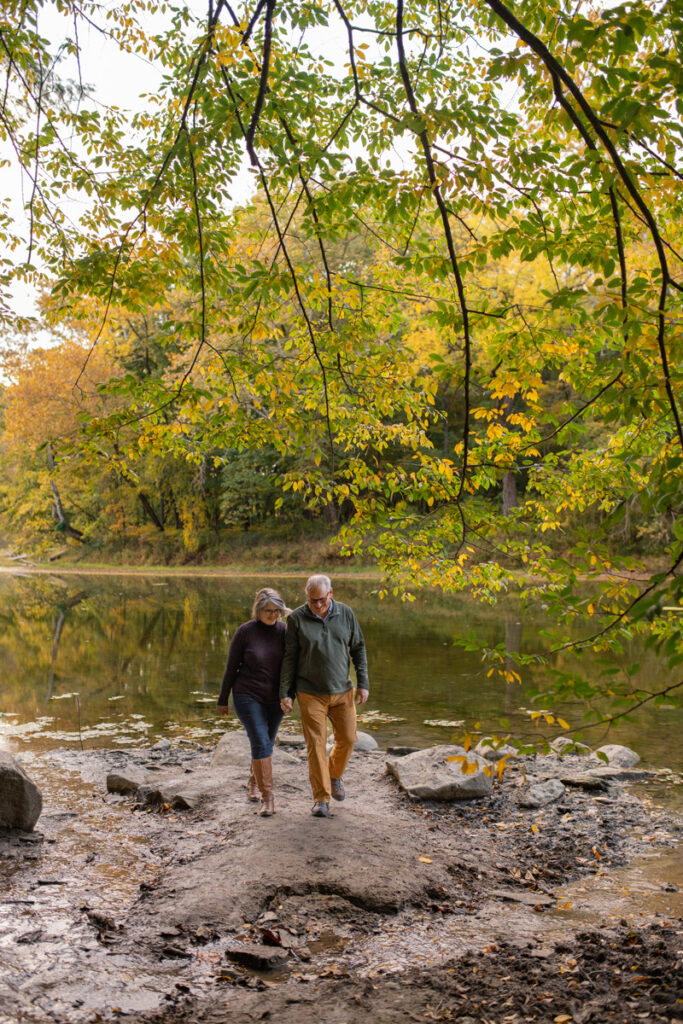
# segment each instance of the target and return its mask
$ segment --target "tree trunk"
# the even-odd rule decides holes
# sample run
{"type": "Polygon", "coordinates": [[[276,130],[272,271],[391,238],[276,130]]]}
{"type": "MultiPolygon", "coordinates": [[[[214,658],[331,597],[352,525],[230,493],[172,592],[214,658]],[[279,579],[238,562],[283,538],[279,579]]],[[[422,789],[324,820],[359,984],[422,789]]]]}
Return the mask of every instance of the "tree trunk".
{"type": "MultiPolygon", "coordinates": [[[[83,542],[83,535],[81,531],[71,526],[64,512],[59,492],[54,480],[50,479],[50,485],[53,496],[53,517],[59,525],[58,527],[65,535],[77,540],[83,542]]],[[[51,473],[54,471],[54,460],[50,443],[46,449],[46,454],[48,467],[51,473]]]]}
{"type": "Polygon", "coordinates": [[[514,472],[505,472],[502,478],[502,488],[503,510],[505,515],[509,515],[518,504],[517,488],[516,479],[514,472]]]}
{"type": "Polygon", "coordinates": [[[158,530],[164,533],[164,526],[162,521],[154,509],[149,499],[142,490],[138,491],[138,496],[143,508],[158,530]]]}

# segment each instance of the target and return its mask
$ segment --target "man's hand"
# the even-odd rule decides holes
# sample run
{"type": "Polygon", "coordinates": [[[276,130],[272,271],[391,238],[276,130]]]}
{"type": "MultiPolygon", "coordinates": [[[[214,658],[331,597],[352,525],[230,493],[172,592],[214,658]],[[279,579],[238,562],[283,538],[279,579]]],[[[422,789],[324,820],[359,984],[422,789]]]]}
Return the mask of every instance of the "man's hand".
{"type": "Polygon", "coordinates": [[[293,699],[286,697],[288,698],[283,698],[280,702],[280,706],[285,715],[291,712],[293,707],[293,699]]]}
{"type": "Polygon", "coordinates": [[[218,712],[223,715],[229,715],[230,711],[229,704],[228,706],[227,704],[222,706],[218,704],[217,708],[218,712]]]}
{"type": "Polygon", "coordinates": [[[356,692],[355,699],[356,703],[360,705],[365,703],[368,699],[369,695],[369,691],[366,689],[358,688],[356,692]]]}

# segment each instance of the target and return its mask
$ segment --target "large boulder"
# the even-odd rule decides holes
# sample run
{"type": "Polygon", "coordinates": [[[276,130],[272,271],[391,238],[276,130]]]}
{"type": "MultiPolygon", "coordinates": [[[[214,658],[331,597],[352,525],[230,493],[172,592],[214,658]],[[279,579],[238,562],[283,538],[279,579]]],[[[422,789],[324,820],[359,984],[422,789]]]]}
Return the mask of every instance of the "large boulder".
{"type": "Polygon", "coordinates": [[[224,766],[249,766],[251,758],[250,746],[248,738],[245,732],[241,730],[229,730],[223,736],[218,743],[212,755],[211,762],[211,767],[224,766]]]}
{"type": "Polygon", "coordinates": [[[29,831],[33,830],[42,810],[42,796],[38,788],[8,752],[0,751],[0,827],[13,828],[29,831]]]}
{"type": "Polygon", "coordinates": [[[493,784],[493,769],[485,759],[471,752],[466,752],[463,747],[452,745],[438,745],[402,757],[386,758],[387,771],[394,776],[411,799],[445,801],[475,799],[490,794],[493,784]]]}

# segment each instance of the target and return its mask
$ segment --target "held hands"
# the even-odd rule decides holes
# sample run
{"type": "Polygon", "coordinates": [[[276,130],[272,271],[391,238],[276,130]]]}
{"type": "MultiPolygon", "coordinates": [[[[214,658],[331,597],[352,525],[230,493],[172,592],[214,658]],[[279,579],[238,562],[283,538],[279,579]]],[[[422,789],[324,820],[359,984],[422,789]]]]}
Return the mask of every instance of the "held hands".
{"type": "Polygon", "coordinates": [[[293,707],[293,700],[287,697],[280,700],[280,706],[284,714],[287,714],[291,712],[293,707]]]}
{"type": "Polygon", "coordinates": [[[365,703],[368,699],[369,695],[369,691],[366,689],[358,688],[356,692],[355,698],[355,702],[360,705],[365,703]]]}

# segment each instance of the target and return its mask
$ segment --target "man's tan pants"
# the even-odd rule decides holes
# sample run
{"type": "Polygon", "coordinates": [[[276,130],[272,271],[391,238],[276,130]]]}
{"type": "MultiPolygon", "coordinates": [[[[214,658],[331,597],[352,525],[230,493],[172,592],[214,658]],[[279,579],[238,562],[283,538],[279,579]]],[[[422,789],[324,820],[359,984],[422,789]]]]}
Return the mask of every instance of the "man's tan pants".
{"type": "Polygon", "coordinates": [[[297,692],[301,716],[302,729],[306,741],[310,782],[315,802],[329,802],[331,797],[330,778],[341,778],[353,749],[356,738],[356,713],[353,688],[341,693],[320,696],[297,692]],[[327,734],[326,721],[328,717],[332,723],[334,742],[328,761],[326,750],[327,734]]]}

